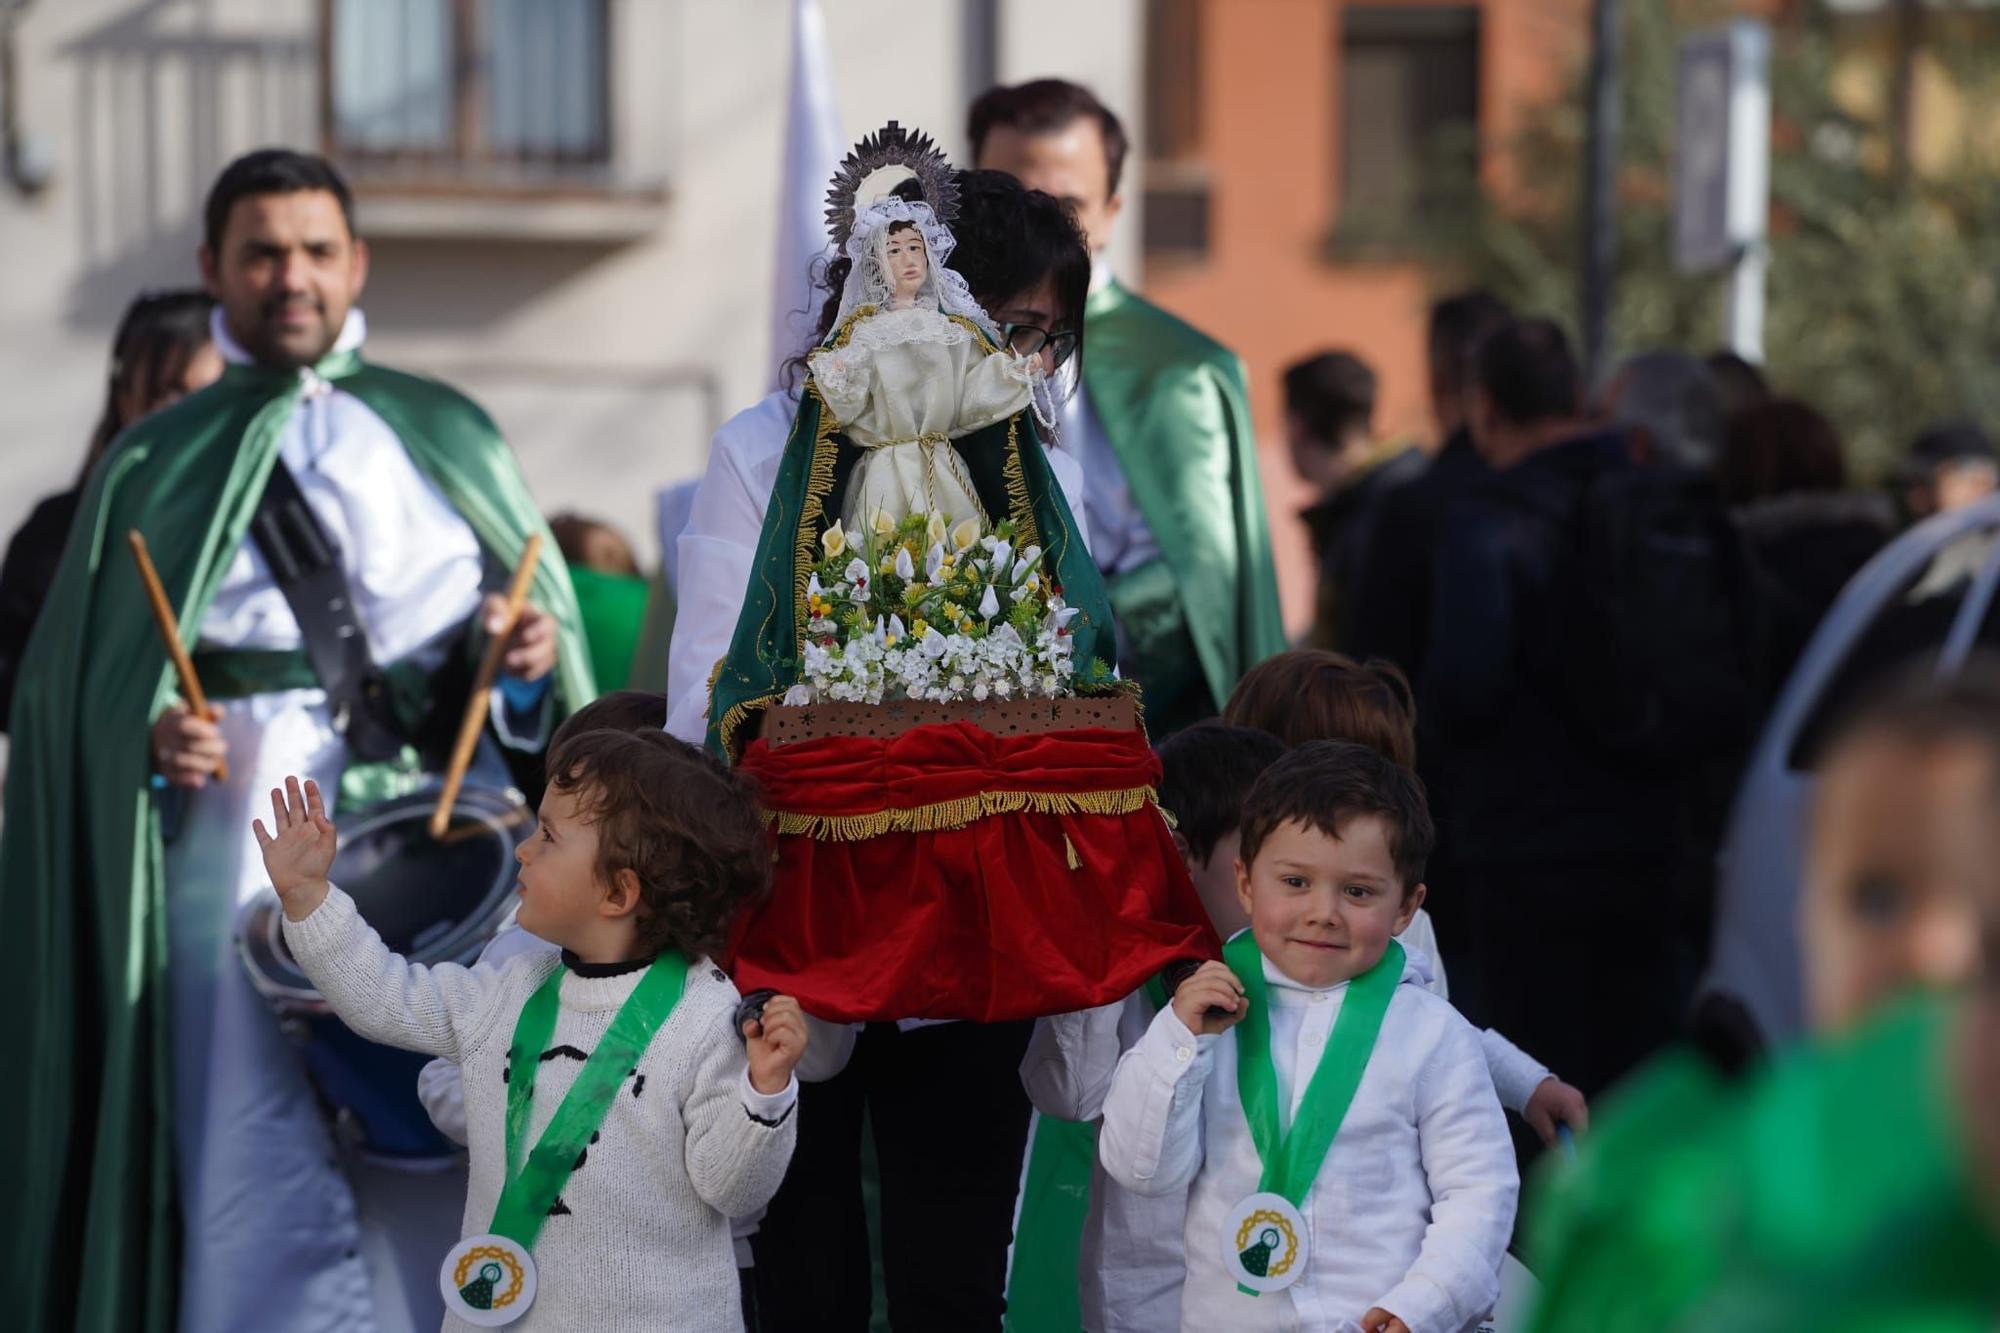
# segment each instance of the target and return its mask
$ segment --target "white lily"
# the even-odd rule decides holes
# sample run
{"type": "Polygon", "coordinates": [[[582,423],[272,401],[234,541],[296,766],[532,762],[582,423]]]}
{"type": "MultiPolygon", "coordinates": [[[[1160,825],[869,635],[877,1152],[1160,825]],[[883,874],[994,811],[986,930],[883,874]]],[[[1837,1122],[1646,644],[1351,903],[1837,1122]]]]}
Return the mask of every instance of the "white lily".
{"type": "Polygon", "coordinates": [[[926,581],[935,582],[946,557],[945,548],[941,540],[932,545],[926,557],[926,581]]]}
{"type": "Polygon", "coordinates": [[[897,525],[893,519],[888,515],[886,510],[878,507],[874,513],[872,521],[873,530],[879,536],[887,537],[894,533],[897,525]]]}
{"type": "Polygon", "coordinates": [[[940,546],[950,538],[949,530],[943,516],[933,511],[929,516],[926,528],[926,537],[933,546],[940,546]]]}
{"type": "Polygon", "coordinates": [[[999,613],[999,602],[993,587],[989,584],[986,588],[978,609],[982,618],[990,620],[999,613]]]}
{"type": "Polygon", "coordinates": [[[897,576],[906,581],[912,580],[915,575],[914,564],[907,546],[898,546],[894,563],[894,570],[897,576]]]}
{"type": "Polygon", "coordinates": [[[836,558],[847,550],[847,539],[840,520],[836,519],[822,534],[820,541],[829,558],[836,558]]]}
{"type": "Polygon", "coordinates": [[[950,535],[954,548],[960,551],[967,550],[978,541],[980,534],[980,522],[975,516],[966,518],[952,528],[950,535]]]}
{"type": "Polygon", "coordinates": [[[907,636],[907,631],[905,626],[898,615],[892,613],[888,618],[887,627],[887,641],[892,644],[899,641],[907,636]]]}
{"type": "Polygon", "coordinates": [[[948,645],[947,638],[934,627],[927,627],[921,641],[921,648],[926,658],[935,659],[942,657],[948,645]]]}
{"type": "Polygon", "coordinates": [[[817,578],[816,571],[810,575],[807,592],[810,597],[824,597],[824,590],[817,578]]]}

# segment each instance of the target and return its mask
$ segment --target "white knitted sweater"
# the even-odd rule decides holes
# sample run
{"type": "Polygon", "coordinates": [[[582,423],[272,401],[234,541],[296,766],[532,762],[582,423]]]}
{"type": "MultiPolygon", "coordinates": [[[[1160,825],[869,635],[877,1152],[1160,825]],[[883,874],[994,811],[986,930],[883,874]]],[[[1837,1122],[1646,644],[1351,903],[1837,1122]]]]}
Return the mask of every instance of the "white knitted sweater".
{"type": "MultiPolygon", "coordinates": [[[[684,996],[643,1053],[541,1229],[533,1247],[539,1284],[534,1306],[514,1329],[719,1333],[744,1327],[728,1219],[765,1206],[785,1174],[796,1136],[796,1081],[774,1096],[751,1088],[743,1044],[732,1023],[739,993],[722,972],[703,959],[689,969],[684,996]]],[[[548,952],[516,957],[496,966],[417,966],[390,952],[337,887],[307,919],[284,924],[286,942],[309,977],[344,1023],[366,1038],[450,1059],[463,1069],[470,1152],[469,1188],[461,1235],[488,1231],[505,1172],[506,1063],[516,1021],[528,998],[562,962],[548,952]]],[[[643,974],[641,969],[606,977],[564,976],[557,1025],[539,1066],[526,1136],[528,1146],[538,1139],[576,1075],[643,974]]],[[[445,1329],[470,1328],[447,1313],[445,1329]]]]}

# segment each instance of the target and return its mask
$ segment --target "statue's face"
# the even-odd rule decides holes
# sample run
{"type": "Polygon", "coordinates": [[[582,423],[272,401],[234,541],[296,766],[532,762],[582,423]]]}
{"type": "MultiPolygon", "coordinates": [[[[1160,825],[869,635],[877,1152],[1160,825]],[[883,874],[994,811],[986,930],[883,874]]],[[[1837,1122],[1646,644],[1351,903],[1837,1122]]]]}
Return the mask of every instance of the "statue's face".
{"type": "Polygon", "coordinates": [[[928,259],[921,233],[912,226],[893,230],[888,238],[885,253],[885,265],[895,295],[900,298],[914,297],[922,287],[928,272],[928,259]]]}

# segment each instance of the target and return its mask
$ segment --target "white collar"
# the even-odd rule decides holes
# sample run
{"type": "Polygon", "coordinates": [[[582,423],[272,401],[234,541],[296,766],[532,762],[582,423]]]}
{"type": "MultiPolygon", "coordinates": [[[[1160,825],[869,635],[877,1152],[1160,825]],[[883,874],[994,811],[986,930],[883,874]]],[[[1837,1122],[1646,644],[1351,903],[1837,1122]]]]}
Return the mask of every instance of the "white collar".
{"type": "MultiPolygon", "coordinates": [[[[227,364],[254,365],[256,359],[238,343],[229,329],[222,307],[218,304],[211,310],[210,327],[212,341],[227,364]]],[[[339,335],[327,355],[356,350],[362,346],[366,337],[366,320],[360,308],[354,307],[348,311],[339,335]]]]}
{"type": "Polygon", "coordinates": [[[1108,263],[1100,255],[1094,255],[1092,259],[1091,272],[1088,290],[1091,294],[1095,294],[1114,280],[1114,276],[1108,263]]]}

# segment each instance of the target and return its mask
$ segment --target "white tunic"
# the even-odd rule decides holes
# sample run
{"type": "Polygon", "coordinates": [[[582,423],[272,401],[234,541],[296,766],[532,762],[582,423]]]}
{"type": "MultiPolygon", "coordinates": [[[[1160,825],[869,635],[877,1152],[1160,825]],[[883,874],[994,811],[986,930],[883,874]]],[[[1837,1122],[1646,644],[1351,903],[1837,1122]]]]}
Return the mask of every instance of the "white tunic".
{"type": "Polygon", "coordinates": [[[1034,360],[983,350],[966,327],[927,307],[878,312],[854,323],[845,346],[813,353],[808,362],[827,406],[848,438],[866,452],[854,468],[842,517],[850,530],[860,530],[880,513],[897,524],[912,513],[937,513],[951,526],[974,515],[988,520],[962,459],[950,442],[1028,408],[1034,360]]]}
{"type": "MultiPolygon", "coordinates": [[[[1301,1209],[1311,1238],[1306,1271],[1289,1290],[1254,1298],[1241,1294],[1224,1260],[1226,1215],[1259,1187],[1261,1163],[1237,1093],[1237,1028],[1216,1037],[1191,1035],[1169,1005],[1119,1063],[1105,1102],[1099,1156],[1113,1179],[1141,1195],[1188,1191],[1181,1326],[1186,1331],[1341,1329],[1377,1305],[1401,1317],[1415,1333],[1457,1333],[1492,1310],[1519,1189],[1513,1149],[1476,1032],[1447,1003],[1423,987],[1420,957],[1412,952],[1359,1088],[1301,1209]]],[[[1346,997],[1347,984],[1325,989],[1302,988],[1265,961],[1273,1063],[1288,1130],[1346,997]]]]}
{"type": "MultiPolygon", "coordinates": [[[[309,688],[218,702],[221,729],[229,745],[229,779],[186,796],[181,824],[165,848],[178,1187],[185,1225],[179,1326],[207,1331],[364,1330],[433,1327],[441,1312],[430,1258],[453,1240],[451,1199],[462,1187],[463,1173],[441,1172],[411,1197],[413,1181],[390,1180],[394,1204],[357,1200],[294,1046],[248,981],[232,940],[237,908],[267,884],[250,821],[268,810],[268,791],[293,773],[335,790],[348,757],[321,690],[309,688]]],[[[388,425],[357,399],[301,370],[308,388],[283,431],[279,452],[323,525],[338,542],[357,611],[379,662],[428,653],[474,612],[481,594],[481,551],[470,528],[414,464],[388,425]]],[[[245,538],[200,626],[200,647],[288,649],[300,646],[299,629],[254,545],[245,538]]],[[[336,349],[355,350],[366,336],[359,310],[350,313],[336,349]]],[[[227,361],[251,360],[231,339],[218,311],[212,332],[227,361]]]]}

